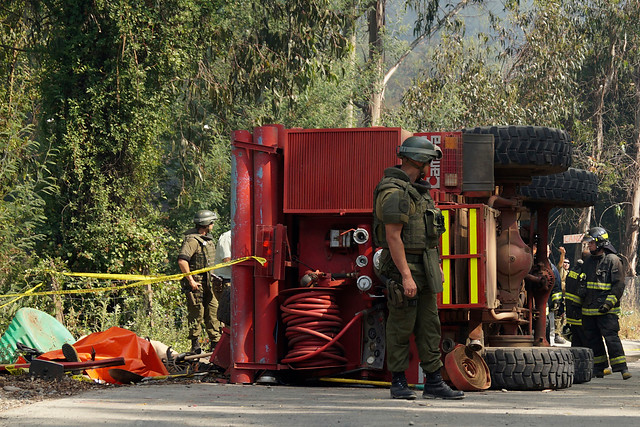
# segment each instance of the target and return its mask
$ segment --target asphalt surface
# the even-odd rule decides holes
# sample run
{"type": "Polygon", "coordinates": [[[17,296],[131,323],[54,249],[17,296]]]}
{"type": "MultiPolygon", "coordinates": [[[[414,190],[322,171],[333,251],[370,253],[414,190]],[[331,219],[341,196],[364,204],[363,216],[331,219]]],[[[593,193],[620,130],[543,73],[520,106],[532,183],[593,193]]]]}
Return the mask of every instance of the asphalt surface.
{"type": "Polygon", "coordinates": [[[387,388],[341,386],[303,387],[247,385],[225,385],[212,383],[176,384],[163,383],[138,385],[106,390],[91,391],[67,398],[39,402],[6,411],[0,413],[0,426],[59,426],[104,424],[130,426],[140,425],[169,426],[304,426],[405,426],[412,425],[445,426],[527,426],[558,425],[570,427],[599,425],[638,426],[640,422],[640,341],[626,341],[625,346],[633,379],[623,381],[619,372],[562,390],[528,391],[499,391],[468,392],[465,400],[451,401],[418,399],[414,401],[391,400],[387,388]]]}

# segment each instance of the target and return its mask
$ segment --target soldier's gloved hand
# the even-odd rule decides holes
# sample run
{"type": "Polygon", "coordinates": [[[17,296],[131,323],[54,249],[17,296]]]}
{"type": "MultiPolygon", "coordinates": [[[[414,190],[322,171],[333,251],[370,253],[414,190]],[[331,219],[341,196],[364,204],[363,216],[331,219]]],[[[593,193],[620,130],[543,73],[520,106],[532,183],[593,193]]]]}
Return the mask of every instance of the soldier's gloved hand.
{"type": "Polygon", "coordinates": [[[612,305],[608,302],[607,301],[598,308],[598,312],[601,313],[607,313],[612,307],[612,305]]]}

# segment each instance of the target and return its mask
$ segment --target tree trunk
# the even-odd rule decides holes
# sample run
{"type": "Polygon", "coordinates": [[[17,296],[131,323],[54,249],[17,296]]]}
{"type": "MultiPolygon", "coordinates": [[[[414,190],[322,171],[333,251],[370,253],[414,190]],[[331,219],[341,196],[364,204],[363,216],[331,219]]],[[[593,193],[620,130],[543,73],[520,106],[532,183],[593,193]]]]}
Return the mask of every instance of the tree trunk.
{"type": "MultiPolygon", "coordinates": [[[[594,95],[595,99],[594,124],[596,136],[596,142],[592,149],[592,156],[594,164],[597,165],[601,163],[602,154],[604,145],[604,128],[605,100],[616,77],[619,64],[626,51],[627,42],[625,37],[620,48],[615,40],[610,47],[610,61],[608,65],[608,69],[604,70],[604,74],[600,82],[598,89],[594,95]]],[[[579,224],[582,229],[586,231],[591,227],[591,220],[594,215],[594,208],[589,206],[581,216],[579,224]]]]}
{"type": "Polygon", "coordinates": [[[628,264],[627,276],[635,276],[638,257],[638,234],[640,222],[640,86],[640,64],[637,63],[634,78],[635,88],[634,139],[635,158],[630,193],[630,198],[631,206],[627,208],[626,219],[625,221],[626,227],[624,235],[626,239],[621,246],[621,252],[627,258],[628,264]]]}
{"type": "MultiPolygon", "coordinates": [[[[578,222],[578,231],[585,233],[589,230],[591,221],[591,217],[593,216],[593,206],[585,208],[580,212],[580,216],[578,222]]],[[[579,244],[581,245],[576,245],[574,256],[574,260],[580,259],[582,252],[586,249],[584,244],[579,244]]]]}
{"type": "Polygon", "coordinates": [[[434,34],[452,17],[459,13],[463,8],[467,6],[470,0],[461,0],[442,18],[426,32],[423,33],[412,42],[407,50],[399,57],[394,65],[385,72],[383,72],[384,62],[384,50],[380,36],[381,31],[385,24],[385,10],[386,0],[377,0],[375,8],[370,11],[369,18],[369,59],[375,74],[375,81],[373,82],[369,106],[368,116],[364,120],[372,126],[376,126],[380,119],[382,111],[382,104],[384,100],[384,95],[388,82],[409,55],[420,43],[429,38],[434,34]]]}
{"type": "MultiPolygon", "coordinates": [[[[60,295],[54,293],[51,295],[53,300],[54,306],[54,316],[62,325],[66,325],[64,318],[64,314],[63,303],[60,295]]],[[[51,290],[55,292],[60,291],[61,287],[59,282],[53,273],[51,276],[51,290]]],[[[51,261],[50,266],[53,271],[55,271],[55,265],[51,261]]]]}
{"type": "Polygon", "coordinates": [[[382,34],[385,23],[385,12],[386,0],[377,0],[372,3],[372,7],[368,14],[369,34],[369,63],[374,77],[371,88],[368,112],[368,116],[365,120],[369,126],[377,126],[381,117],[382,105],[382,101],[384,97],[383,72],[384,58],[384,49],[383,45],[382,34]]]}
{"type": "MultiPolygon", "coordinates": [[[[349,38],[351,43],[352,47],[349,57],[349,66],[354,73],[357,68],[356,43],[357,45],[356,23],[355,18],[351,25],[351,33],[349,38]]],[[[348,128],[352,128],[356,126],[355,112],[354,95],[352,90],[350,94],[347,106],[347,110],[346,117],[347,122],[346,124],[348,128]]]]}

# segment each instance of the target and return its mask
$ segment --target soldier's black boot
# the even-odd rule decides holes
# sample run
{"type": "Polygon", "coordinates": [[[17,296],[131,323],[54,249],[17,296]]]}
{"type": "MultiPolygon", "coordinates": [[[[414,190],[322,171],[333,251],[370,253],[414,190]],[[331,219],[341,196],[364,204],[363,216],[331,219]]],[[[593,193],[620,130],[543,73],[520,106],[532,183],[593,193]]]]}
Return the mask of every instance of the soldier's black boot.
{"type": "Polygon", "coordinates": [[[392,375],[393,375],[390,390],[391,397],[395,399],[403,399],[412,400],[416,399],[416,395],[413,391],[409,389],[406,378],[404,372],[393,372],[392,375]]]}
{"type": "Polygon", "coordinates": [[[462,391],[452,390],[443,380],[439,370],[432,373],[425,373],[426,376],[424,385],[423,398],[432,399],[463,399],[465,396],[462,391]]]}

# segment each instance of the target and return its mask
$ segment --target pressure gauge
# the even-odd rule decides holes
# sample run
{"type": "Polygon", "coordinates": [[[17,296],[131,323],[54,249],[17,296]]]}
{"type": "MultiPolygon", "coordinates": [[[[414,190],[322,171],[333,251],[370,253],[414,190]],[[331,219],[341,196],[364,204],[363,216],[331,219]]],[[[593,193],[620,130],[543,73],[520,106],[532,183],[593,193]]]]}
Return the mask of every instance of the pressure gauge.
{"type": "Polygon", "coordinates": [[[360,291],[365,292],[372,288],[372,281],[370,277],[365,275],[364,276],[360,276],[357,280],[357,286],[360,291]]]}

